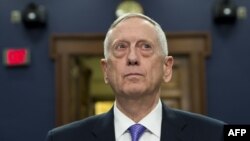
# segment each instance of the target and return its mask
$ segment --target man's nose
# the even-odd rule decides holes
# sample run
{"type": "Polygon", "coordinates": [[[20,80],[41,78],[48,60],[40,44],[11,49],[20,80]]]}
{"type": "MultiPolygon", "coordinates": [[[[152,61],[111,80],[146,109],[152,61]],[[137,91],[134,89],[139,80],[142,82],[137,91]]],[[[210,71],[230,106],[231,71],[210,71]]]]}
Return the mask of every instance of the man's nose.
{"type": "Polygon", "coordinates": [[[139,65],[140,61],[139,63],[139,56],[137,55],[139,55],[137,51],[137,48],[135,47],[131,47],[129,51],[128,55],[127,59],[128,57],[127,64],[128,65],[139,65]]]}

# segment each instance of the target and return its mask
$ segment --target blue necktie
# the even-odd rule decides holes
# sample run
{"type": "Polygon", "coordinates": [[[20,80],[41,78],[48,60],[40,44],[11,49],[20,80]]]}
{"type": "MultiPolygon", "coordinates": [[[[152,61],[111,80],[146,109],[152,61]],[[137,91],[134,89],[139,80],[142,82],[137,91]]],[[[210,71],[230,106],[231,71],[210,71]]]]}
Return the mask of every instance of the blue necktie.
{"type": "Polygon", "coordinates": [[[146,128],[142,125],[140,124],[135,124],[131,126],[128,128],[128,129],[130,133],[132,140],[133,141],[138,141],[141,136],[144,132],[146,128]]]}

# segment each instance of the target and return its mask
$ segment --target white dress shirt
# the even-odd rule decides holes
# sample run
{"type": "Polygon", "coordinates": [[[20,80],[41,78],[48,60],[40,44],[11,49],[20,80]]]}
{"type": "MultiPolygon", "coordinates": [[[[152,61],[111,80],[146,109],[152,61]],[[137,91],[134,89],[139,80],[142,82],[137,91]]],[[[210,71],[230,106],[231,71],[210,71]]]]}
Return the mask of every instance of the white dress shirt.
{"type": "MultiPolygon", "coordinates": [[[[160,141],[161,130],[162,116],[162,104],[160,100],[159,99],[158,103],[154,109],[145,117],[140,121],[138,123],[146,127],[145,133],[140,137],[139,141],[160,141]]],[[[129,131],[127,130],[131,125],[135,124],[135,122],[129,118],[118,109],[115,101],[114,106],[114,119],[115,133],[115,137],[116,141],[130,141],[131,139],[131,137],[129,131]]]]}

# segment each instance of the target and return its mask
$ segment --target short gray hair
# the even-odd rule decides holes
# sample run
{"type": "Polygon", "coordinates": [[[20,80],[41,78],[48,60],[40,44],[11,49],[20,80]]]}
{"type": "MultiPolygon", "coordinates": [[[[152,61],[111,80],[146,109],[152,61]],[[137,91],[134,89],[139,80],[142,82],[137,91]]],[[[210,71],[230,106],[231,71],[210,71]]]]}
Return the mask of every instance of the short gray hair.
{"type": "Polygon", "coordinates": [[[165,33],[162,29],[160,25],[155,21],[149,17],[145,15],[137,13],[128,13],[116,19],[111,25],[106,35],[104,42],[104,56],[107,60],[108,56],[108,47],[110,43],[109,44],[110,38],[110,31],[114,28],[121,22],[127,19],[134,17],[136,17],[144,19],[150,22],[155,27],[156,33],[157,31],[160,46],[162,49],[162,55],[167,56],[168,54],[168,48],[167,41],[165,33]]]}

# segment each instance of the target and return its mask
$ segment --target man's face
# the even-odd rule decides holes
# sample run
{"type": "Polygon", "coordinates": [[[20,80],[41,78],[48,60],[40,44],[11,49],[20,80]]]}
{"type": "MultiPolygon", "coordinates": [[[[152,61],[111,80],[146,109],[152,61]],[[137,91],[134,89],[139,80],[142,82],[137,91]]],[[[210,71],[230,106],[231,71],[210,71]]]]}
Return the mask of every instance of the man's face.
{"type": "Polygon", "coordinates": [[[119,23],[115,28],[110,31],[110,39],[108,51],[108,59],[102,59],[101,61],[104,73],[105,81],[110,84],[117,96],[122,96],[137,97],[142,95],[153,94],[158,94],[162,80],[169,81],[171,77],[172,71],[173,57],[164,57],[157,38],[157,34],[152,24],[144,19],[134,17],[125,20],[119,23]]]}

